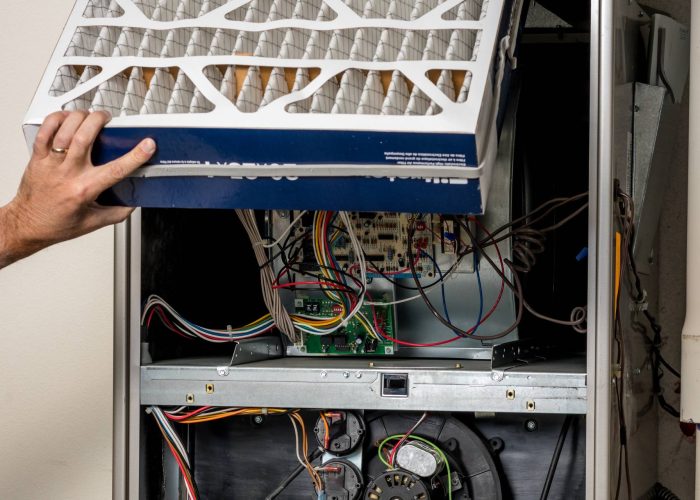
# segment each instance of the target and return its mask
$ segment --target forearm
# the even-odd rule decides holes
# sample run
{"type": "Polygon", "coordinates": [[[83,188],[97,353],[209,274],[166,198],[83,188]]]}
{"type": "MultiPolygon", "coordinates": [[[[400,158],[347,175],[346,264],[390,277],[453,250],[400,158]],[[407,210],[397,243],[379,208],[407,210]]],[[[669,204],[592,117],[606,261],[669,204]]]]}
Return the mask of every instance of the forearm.
{"type": "Polygon", "coordinates": [[[0,269],[1,269],[15,262],[36,252],[42,248],[41,243],[33,241],[24,234],[21,217],[13,201],[12,202],[0,208],[0,269]]]}

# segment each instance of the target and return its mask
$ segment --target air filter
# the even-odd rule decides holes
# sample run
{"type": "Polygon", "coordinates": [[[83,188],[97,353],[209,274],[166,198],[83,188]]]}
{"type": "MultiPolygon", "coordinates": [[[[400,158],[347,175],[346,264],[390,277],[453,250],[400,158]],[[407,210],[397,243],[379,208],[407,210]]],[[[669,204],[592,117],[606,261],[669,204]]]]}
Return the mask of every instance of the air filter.
{"type": "Polygon", "coordinates": [[[481,213],[485,202],[488,180],[496,149],[496,121],[501,93],[500,84],[521,16],[520,0],[78,0],[29,110],[24,129],[30,144],[45,115],[58,110],[107,110],[114,116],[95,149],[95,163],[102,163],[122,154],[144,136],[153,137],[160,146],[152,164],[114,189],[106,200],[127,205],[200,207],[309,208],[481,213]]]}

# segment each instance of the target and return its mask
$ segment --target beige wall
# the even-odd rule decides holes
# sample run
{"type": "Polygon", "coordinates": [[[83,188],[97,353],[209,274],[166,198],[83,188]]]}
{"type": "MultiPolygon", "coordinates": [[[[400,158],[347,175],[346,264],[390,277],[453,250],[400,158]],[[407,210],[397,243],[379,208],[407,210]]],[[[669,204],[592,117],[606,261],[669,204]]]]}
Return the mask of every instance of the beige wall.
{"type": "MultiPolygon", "coordinates": [[[[113,230],[107,229],[76,241],[56,246],[0,272],[0,463],[0,499],[97,500],[111,498],[111,369],[113,230]]],[[[73,4],[73,0],[5,0],[0,3],[0,143],[2,147],[2,164],[0,168],[0,204],[7,202],[13,195],[28,157],[20,127],[23,116],[73,4]]]]}

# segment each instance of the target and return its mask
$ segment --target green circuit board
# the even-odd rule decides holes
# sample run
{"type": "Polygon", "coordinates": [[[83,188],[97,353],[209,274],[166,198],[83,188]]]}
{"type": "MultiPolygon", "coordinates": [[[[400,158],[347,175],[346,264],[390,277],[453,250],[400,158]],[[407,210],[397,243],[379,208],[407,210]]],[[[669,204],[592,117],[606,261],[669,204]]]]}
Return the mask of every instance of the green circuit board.
{"type": "MultiPolygon", "coordinates": [[[[346,326],[331,334],[323,336],[304,334],[302,343],[299,347],[300,351],[312,355],[326,355],[381,356],[395,354],[395,344],[391,341],[381,338],[377,339],[369,333],[360,320],[353,318],[348,322],[346,326]]],[[[297,296],[295,300],[295,309],[297,313],[309,316],[331,317],[337,314],[338,304],[326,298],[297,296]]],[[[374,306],[377,322],[387,337],[394,337],[394,306],[388,306],[374,306]]],[[[361,311],[371,324],[373,319],[371,306],[363,304],[361,311]]]]}

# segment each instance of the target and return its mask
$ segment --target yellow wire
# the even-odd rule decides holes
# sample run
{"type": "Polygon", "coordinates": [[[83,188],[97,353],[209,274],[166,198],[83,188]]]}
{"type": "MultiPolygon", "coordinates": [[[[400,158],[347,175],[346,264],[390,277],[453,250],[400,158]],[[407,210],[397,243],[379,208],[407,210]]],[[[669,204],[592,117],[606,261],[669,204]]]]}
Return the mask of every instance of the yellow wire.
{"type": "Polygon", "coordinates": [[[379,336],[372,327],[368,320],[366,319],[362,313],[358,313],[355,317],[368,333],[377,339],[381,340],[379,336]]]}
{"type": "Polygon", "coordinates": [[[250,327],[260,323],[264,322],[270,318],[271,318],[271,314],[267,314],[248,324],[243,327],[244,328],[250,327]]]}
{"type": "Polygon", "coordinates": [[[302,434],[304,442],[304,458],[309,470],[315,478],[315,481],[318,485],[319,491],[323,489],[323,485],[322,480],[320,476],[308,459],[309,452],[308,449],[308,440],[305,425],[303,419],[299,414],[295,414],[297,419],[300,423],[302,430],[302,434]]]}
{"type": "MultiPolygon", "coordinates": [[[[313,234],[314,238],[314,248],[316,260],[320,264],[320,269],[323,276],[329,279],[334,279],[328,268],[331,267],[326,258],[325,247],[325,240],[320,229],[324,218],[328,217],[328,212],[316,212],[315,214],[313,234]]],[[[335,302],[342,303],[342,299],[338,293],[327,290],[323,291],[329,298],[335,302]]]]}
{"type": "Polygon", "coordinates": [[[301,317],[296,315],[291,315],[292,319],[296,322],[307,325],[323,326],[332,324],[337,322],[343,319],[343,315],[342,313],[337,316],[331,318],[315,320],[310,319],[301,317]]]}
{"type": "Polygon", "coordinates": [[[247,409],[240,409],[214,415],[197,416],[178,422],[185,424],[192,424],[201,423],[218,420],[235,416],[247,415],[274,414],[281,414],[286,413],[289,411],[284,409],[271,408],[264,411],[260,408],[249,408],[247,409]]]}
{"type": "Polygon", "coordinates": [[[308,442],[305,425],[302,417],[297,413],[291,413],[290,416],[297,422],[298,422],[301,428],[302,452],[304,465],[313,481],[316,491],[321,491],[323,488],[322,481],[319,475],[308,460],[308,442]]]}

